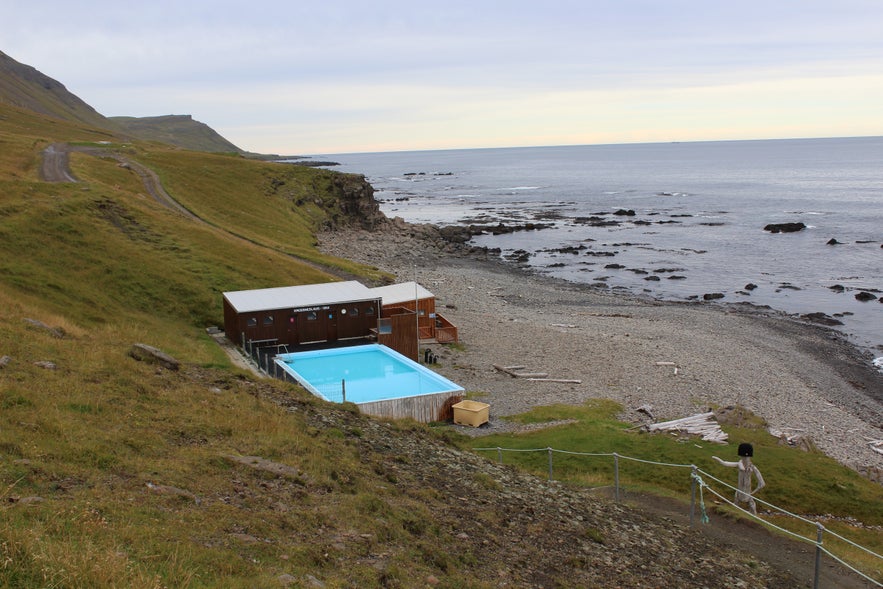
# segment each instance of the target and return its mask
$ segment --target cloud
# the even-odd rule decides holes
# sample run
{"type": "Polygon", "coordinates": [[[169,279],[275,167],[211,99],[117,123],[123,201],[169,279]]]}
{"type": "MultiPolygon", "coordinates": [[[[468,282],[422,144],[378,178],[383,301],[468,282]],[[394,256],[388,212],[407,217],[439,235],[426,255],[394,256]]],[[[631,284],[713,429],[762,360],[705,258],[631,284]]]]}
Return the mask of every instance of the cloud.
{"type": "Polygon", "coordinates": [[[883,37],[879,33],[883,4],[870,0],[783,0],[776,2],[709,3],[691,0],[606,2],[552,0],[542,3],[521,1],[365,2],[333,0],[320,3],[263,2],[258,10],[227,0],[213,2],[160,0],[138,6],[106,1],[18,3],[0,0],[5,52],[57,79],[104,114],[153,115],[184,112],[213,126],[241,146],[258,151],[343,151],[381,146],[385,149],[574,142],[657,140],[668,134],[674,139],[728,137],[742,128],[766,137],[775,132],[808,135],[825,130],[842,135],[855,131],[857,116],[867,120],[864,133],[883,133],[875,105],[882,103],[883,37]]]}

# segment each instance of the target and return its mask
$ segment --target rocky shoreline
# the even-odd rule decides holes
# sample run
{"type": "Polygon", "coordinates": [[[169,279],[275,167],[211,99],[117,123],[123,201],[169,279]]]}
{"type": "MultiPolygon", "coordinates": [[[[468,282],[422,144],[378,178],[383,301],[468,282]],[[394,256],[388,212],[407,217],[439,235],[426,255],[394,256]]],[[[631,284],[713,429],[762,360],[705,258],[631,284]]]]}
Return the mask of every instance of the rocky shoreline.
{"type": "Polygon", "coordinates": [[[612,398],[623,405],[625,420],[646,422],[648,407],[657,421],[683,417],[714,408],[742,406],[765,419],[771,431],[794,443],[811,443],[833,458],[875,480],[881,480],[883,458],[870,443],[883,438],[883,375],[837,332],[766,309],[745,305],[663,302],[610,292],[532,274],[499,260],[499,253],[473,248],[435,226],[409,224],[398,218],[373,224],[372,228],[339,228],[318,235],[321,251],[374,266],[395,275],[398,281],[416,280],[436,295],[438,311],[458,326],[462,346],[431,346],[440,359],[436,369],[491,406],[490,426],[464,432],[473,435],[516,428],[504,417],[524,412],[533,406],[561,403],[578,404],[592,398],[612,398]],[[552,378],[580,383],[534,382],[517,379],[495,369],[494,365],[524,365],[531,371],[548,373],[552,378]]]}

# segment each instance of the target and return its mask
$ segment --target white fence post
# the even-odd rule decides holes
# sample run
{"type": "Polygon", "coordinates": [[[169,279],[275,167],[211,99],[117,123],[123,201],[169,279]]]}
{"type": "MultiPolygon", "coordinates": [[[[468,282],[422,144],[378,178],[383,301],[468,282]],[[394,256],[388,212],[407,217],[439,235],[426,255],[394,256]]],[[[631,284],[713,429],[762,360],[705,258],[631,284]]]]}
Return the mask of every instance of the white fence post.
{"type": "Polygon", "coordinates": [[[820,573],[820,568],[822,553],[823,534],[824,528],[821,523],[817,523],[817,540],[815,562],[814,578],[813,589],[819,589],[820,573]]]}

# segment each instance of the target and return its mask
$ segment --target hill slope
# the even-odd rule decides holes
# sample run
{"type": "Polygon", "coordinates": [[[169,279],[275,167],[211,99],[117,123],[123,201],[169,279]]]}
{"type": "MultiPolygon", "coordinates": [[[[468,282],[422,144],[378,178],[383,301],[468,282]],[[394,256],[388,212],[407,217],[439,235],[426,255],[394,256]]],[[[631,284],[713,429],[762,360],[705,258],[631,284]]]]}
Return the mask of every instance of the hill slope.
{"type": "Polygon", "coordinates": [[[243,150],[231,143],[207,125],[195,120],[189,115],[168,115],[152,117],[110,117],[109,119],[126,133],[143,140],[155,141],[197,151],[214,152],[243,153],[243,150]]]}
{"type": "Polygon", "coordinates": [[[0,51],[0,103],[4,103],[62,120],[107,130],[118,135],[148,141],[155,141],[188,149],[209,152],[240,153],[244,152],[205,124],[195,120],[189,115],[171,115],[151,117],[105,117],[81,99],[67,90],[63,84],[43,74],[31,66],[20,63],[4,53],[0,51]]]}
{"type": "Polygon", "coordinates": [[[324,404],[298,388],[236,369],[204,328],[221,323],[222,291],[333,280],[341,273],[383,279],[378,270],[320,254],[314,247],[318,228],[369,223],[371,190],[362,177],[143,144],[106,143],[108,132],[0,104],[0,408],[0,480],[4,509],[0,586],[68,586],[208,587],[299,586],[356,587],[740,586],[793,587],[797,582],[756,559],[665,521],[647,517],[582,490],[528,476],[460,450],[456,436],[411,423],[384,423],[359,415],[353,407],[324,404]],[[55,141],[75,144],[69,163],[74,182],[43,182],[38,173],[42,151],[55,141]],[[135,359],[130,352],[133,343],[148,343],[180,361],[178,371],[135,359]],[[150,170],[189,216],[153,198],[138,165],[150,170]]]}
{"type": "Polygon", "coordinates": [[[116,126],[75,95],[69,92],[63,84],[43,74],[31,66],[22,64],[0,51],[0,103],[6,103],[59,119],[105,129],[116,129],[116,126]]]}

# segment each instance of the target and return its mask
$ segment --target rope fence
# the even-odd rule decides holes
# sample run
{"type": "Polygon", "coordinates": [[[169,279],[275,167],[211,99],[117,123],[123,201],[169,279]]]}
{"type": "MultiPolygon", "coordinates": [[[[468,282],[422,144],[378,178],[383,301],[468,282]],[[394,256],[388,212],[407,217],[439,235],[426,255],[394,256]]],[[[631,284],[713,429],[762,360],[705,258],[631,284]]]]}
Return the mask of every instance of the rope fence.
{"type": "Polygon", "coordinates": [[[548,481],[554,481],[554,453],[572,456],[613,459],[614,497],[616,502],[620,502],[620,460],[628,461],[669,468],[690,469],[691,498],[690,507],[690,526],[695,526],[696,496],[698,492],[701,523],[707,524],[709,520],[705,506],[704,495],[707,491],[739,512],[766,526],[786,535],[816,547],[813,588],[819,589],[822,555],[826,554],[833,560],[875,586],[883,588],[883,584],[851,565],[824,546],[824,537],[825,533],[866,554],[879,560],[883,568],[883,556],[831,530],[825,528],[821,523],[813,521],[760,499],[752,497],[756,503],[763,505],[771,511],[787,516],[814,527],[817,532],[815,539],[794,532],[765,519],[741,507],[734,501],[724,496],[705,481],[708,480],[727,488],[739,495],[740,490],[691,464],[677,464],[654,461],[627,456],[616,453],[591,453],[554,449],[550,447],[521,449],[494,447],[496,448],[473,448],[474,452],[496,452],[498,461],[502,465],[504,452],[524,453],[545,452],[548,457],[548,481]]]}

